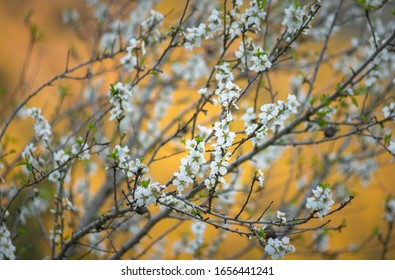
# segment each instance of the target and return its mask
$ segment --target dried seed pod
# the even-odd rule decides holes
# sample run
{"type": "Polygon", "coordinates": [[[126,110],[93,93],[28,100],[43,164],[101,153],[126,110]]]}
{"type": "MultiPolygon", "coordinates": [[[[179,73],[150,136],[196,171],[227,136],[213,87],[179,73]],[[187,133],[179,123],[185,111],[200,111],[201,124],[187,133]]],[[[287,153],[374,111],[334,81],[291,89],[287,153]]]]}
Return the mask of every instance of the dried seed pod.
{"type": "Polygon", "coordinates": [[[336,126],[328,126],[324,128],[324,136],[327,138],[332,138],[336,134],[338,130],[336,126]]]}

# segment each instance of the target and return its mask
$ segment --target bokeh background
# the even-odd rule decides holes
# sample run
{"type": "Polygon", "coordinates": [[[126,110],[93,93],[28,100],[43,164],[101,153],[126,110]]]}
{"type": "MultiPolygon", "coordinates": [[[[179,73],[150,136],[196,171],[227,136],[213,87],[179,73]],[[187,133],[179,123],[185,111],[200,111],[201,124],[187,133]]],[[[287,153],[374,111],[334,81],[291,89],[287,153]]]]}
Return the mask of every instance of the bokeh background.
{"type": "MultiPolygon", "coordinates": [[[[62,13],[65,8],[71,7],[75,8],[83,15],[86,8],[84,1],[74,0],[59,0],[55,1],[41,0],[15,0],[11,1],[0,0],[0,24],[1,28],[0,45],[0,119],[4,120],[12,111],[19,99],[25,96],[57,74],[64,70],[68,49],[76,50],[75,55],[76,60],[83,61],[88,58],[91,46],[87,46],[75,33],[70,26],[65,26],[62,22],[62,13]],[[29,43],[29,32],[24,20],[30,12],[31,21],[35,23],[43,33],[43,40],[35,46],[30,58],[29,43]],[[20,73],[24,70],[25,82],[23,86],[19,86],[20,73]],[[26,66],[23,61],[29,61],[26,66]]],[[[383,166],[373,176],[368,186],[363,186],[358,179],[352,181],[352,188],[356,193],[356,198],[349,207],[331,217],[334,225],[341,224],[345,218],[348,226],[339,233],[331,232],[330,244],[333,252],[347,248],[353,243],[359,243],[372,233],[375,228],[386,229],[386,223],[382,218],[384,213],[383,202],[389,192],[395,195],[395,164],[389,164],[389,155],[385,155],[378,157],[383,166]]],[[[12,144],[18,152],[25,147],[27,136],[33,134],[32,124],[17,120],[10,126],[9,133],[14,138],[12,144]]],[[[56,89],[49,87],[29,104],[45,108],[45,113],[50,116],[55,111],[51,106],[57,102],[56,89]]],[[[350,259],[377,259],[381,249],[377,242],[373,242],[362,253],[358,252],[342,254],[341,258],[350,259]]],[[[279,167],[271,175],[271,188],[276,189],[283,184],[284,173],[288,172],[287,163],[291,160],[290,156],[285,156],[278,161],[279,167]]],[[[180,159],[175,157],[173,164],[159,165],[153,165],[151,171],[157,180],[168,178],[168,174],[174,172],[180,159]]],[[[180,1],[162,0],[156,8],[164,14],[174,9],[174,15],[181,11],[180,1]]],[[[289,77],[285,74],[275,76],[273,80],[273,86],[281,93],[286,94],[289,88],[289,77]]],[[[345,46],[348,42],[345,40],[353,30],[344,30],[330,42],[329,51],[345,46]]],[[[221,246],[215,257],[220,259],[232,256],[234,248],[227,246],[221,246]]],[[[39,244],[31,245],[31,251],[25,254],[26,258],[35,258],[40,250],[48,250],[39,244]]],[[[294,254],[290,254],[288,258],[307,259],[315,257],[308,252],[298,251],[294,254]]],[[[261,248],[251,249],[243,258],[259,258],[262,254],[261,248]]],[[[231,244],[242,246],[246,244],[245,239],[233,235],[231,244]]],[[[72,83],[62,82],[72,92],[81,92],[80,86],[72,83]]],[[[175,240],[189,227],[186,225],[170,235],[175,240]]],[[[159,226],[150,233],[154,237],[159,235],[163,229],[159,226]]],[[[104,178],[103,174],[98,174],[95,179],[98,186],[104,178]]],[[[320,73],[320,78],[325,82],[329,71],[320,73]]],[[[76,93],[69,102],[75,102],[80,98],[76,93]]],[[[395,258],[393,245],[388,258],[395,258]]],[[[209,229],[208,238],[210,234],[215,229],[209,229]]],[[[151,255],[147,254],[146,259],[151,255]]]]}

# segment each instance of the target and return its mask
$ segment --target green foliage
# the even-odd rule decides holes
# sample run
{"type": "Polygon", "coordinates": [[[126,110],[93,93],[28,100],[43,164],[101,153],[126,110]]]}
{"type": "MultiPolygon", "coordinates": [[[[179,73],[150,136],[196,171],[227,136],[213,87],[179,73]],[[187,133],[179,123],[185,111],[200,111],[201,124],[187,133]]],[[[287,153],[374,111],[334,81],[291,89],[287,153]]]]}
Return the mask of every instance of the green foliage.
{"type": "Polygon", "coordinates": [[[57,90],[58,95],[63,98],[69,95],[69,88],[67,86],[59,85],[58,89],[57,90]]]}
{"type": "Polygon", "coordinates": [[[384,137],[384,145],[387,145],[385,146],[389,145],[390,142],[392,138],[392,133],[388,133],[390,134],[386,134],[384,137]]]}
{"type": "Polygon", "coordinates": [[[267,235],[265,230],[262,228],[258,230],[257,233],[259,237],[265,239],[267,235]]]}
{"type": "Polygon", "coordinates": [[[146,179],[148,180],[141,180],[140,182],[140,186],[145,187],[143,188],[148,188],[148,187],[150,183],[151,179],[146,179]]]}
{"type": "Polygon", "coordinates": [[[330,184],[324,183],[319,183],[319,185],[322,189],[326,190],[324,189],[330,188],[330,184]]]}
{"type": "Polygon", "coordinates": [[[107,157],[114,160],[115,161],[117,160],[118,156],[118,149],[114,149],[114,150],[107,154],[107,157]]]}
{"type": "Polygon", "coordinates": [[[44,34],[38,26],[31,21],[31,19],[34,13],[32,10],[30,10],[25,14],[24,19],[24,21],[25,25],[29,28],[30,38],[31,43],[34,44],[38,42],[43,42],[44,38],[45,38],[44,34]]]}

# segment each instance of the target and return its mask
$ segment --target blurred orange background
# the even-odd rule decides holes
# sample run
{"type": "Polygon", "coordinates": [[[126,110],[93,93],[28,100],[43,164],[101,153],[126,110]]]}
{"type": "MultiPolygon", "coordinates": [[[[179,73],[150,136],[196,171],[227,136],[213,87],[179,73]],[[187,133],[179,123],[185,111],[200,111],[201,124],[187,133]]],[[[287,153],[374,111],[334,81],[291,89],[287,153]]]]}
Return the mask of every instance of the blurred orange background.
{"type": "MultiPolygon", "coordinates": [[[[25,89],[20,89],[17,94],[28,94],[57,74],[64,70],[68,50],[72,47],[78,50],[81,61],[88,58],[89,48],[78,39],[70,28],[62,24],[62,10],[67,7],[73,7],[80,11],[84,9],[83,1],[73,0],[59,0],[55,1],[41,0],[30,1],[26,0],[16,0],[12,1],[0,1],[0,23],[2,27],[2,33],[0,37],[0,87],[5,89],[1,96],[0,117],[2,119],[9,115],[14,104],[10,103],[9,95],[16,87],[29,44],[29,32],[24,23],[24,17],[28,11],[33,11],[32,21],[38,25],[45,35],[43,42],[38,44],[34,49],[30,64],[26,74],[28,85],[25,89]]],[[[369,187],[362,187],[358,180],[354,180],[353,190],[357,191],[357,196],[350,206],[331,217],[334,225],[339,225],[343,219],[347,219],[347,227],[340,233],[332,232],[330,242],[332,251],[348,247],[350,243],[359,243],[370,234],[376,226],[386,231],[386,223],[382,218],[384,213],[383,202],[389,191],[395,196],[394,185],[394,165],[385,164],[373,177],[369,187]]],[[[8,133],[13,135],[17,140],[14,147],[19,151],[26,146],[24,133],[33,133],[31,125],[17,120],[13,123],[8,133]]],[[[152,164],[151,171],[157,180],[162,181],[168,179],[169,175],[177,169],[179,158],[174,158],[174,164],[152,164]]],[[[345,253],[340,258],[351,259],[378,259],[381,248],[375,243],[361,253],[345,253]]],[[[47,113],[51,114],[51,99],[57,89],[49,87],[30,103],[39,106],[44,106],[47,113]]],[[[280,187],[284,182],[283,174],[287,171],[288,156],[284,156],[278,163],[282,164],[285,168],[277,168],[271,176],[271,184],[269,188],[275,189],[280,187]]],[[[283,81],[289,78],[284,74],[273,79],[273,88],[285,95],[288,91],[288,83],[283,81]]],[[[177,1],[167,0],[161,1],[157,9],[164,13],[168,12],[172,9],[181,11],[177,1]]],[[[235,250],[230,246],[220,246],[215,258],[222,259],[231,256],[235,250]]],[[[298,252],[291,254],[286,258],[310,259],[315,257],[307,252],[298,252]]],[[[262,254],[262,248],[255,248],[243,257],[249,259],[259,258],[262,254]]],[[[347,34],[342,34],[331,41],[330,48],[337,47],[342,44],[347,34]]],[[[232,236],[229,244],[247,245],[246,240],[237,236],[232,236]]],[[[174,240],[180,236],[180,232],[187,229],[186,225],[179,228],[181,230],[170,235],[174,240]]],[[[151,233],[152,237],[159,236],[163,228],[158,226],[151,233]]],[[[395,254],[393,247],[387,258],[395,259],[395,254]]],[[[379,162],[389,162],[389,156],[383,156],[379,162]]],[[[210,232],[215,232],[215,228],[209,230],[206,238],[210,239],[210,232]]],[[[320,78],[324,78],[329,73],[322,72],[320,78]]],[[[103,179],[99,175],[97,179],[98,183],[103,179]]]]}

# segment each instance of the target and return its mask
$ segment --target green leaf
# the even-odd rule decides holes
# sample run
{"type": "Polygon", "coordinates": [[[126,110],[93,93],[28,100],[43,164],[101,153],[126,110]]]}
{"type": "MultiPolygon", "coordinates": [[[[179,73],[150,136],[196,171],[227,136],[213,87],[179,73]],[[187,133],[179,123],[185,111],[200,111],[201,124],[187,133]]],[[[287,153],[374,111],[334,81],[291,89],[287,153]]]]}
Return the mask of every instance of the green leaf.
{"type": "Polygon", "coordinates": [[[199,198],[206,198],[208,195],[204,192],[199,192],[198,194],[199,198]]]}
{"type": "Polygon", "coordinates": [[[317,100],[317,97],[312,97],[309,102],[312,107],[317,100]]]}
{"type": "Polygon", "coordinates": [[[116,160],[118,156],[118,149],[116,149],[112,151],[106,156],[111,159],[116,160]]]}
{"type": "Polygon", "coordinates": [[[319,185],[322,189],[326,189],[330,187],[330,185],[328,184],[320,183],[319,185]]]}
{"type": "Polygon", "coordinates": [[[352,103],[358,108],[358,103],[356,98],[352,96],[351,99],[352,103]]]}
{"type": "Polygon", "coordinates": [[[259,0],[257,1],[258,7],[261,11],[262,10],[266,7],[267,0],[259,0]]]}
{"type": "Polygon", "coordinates": [[[390,134],[386,134],[384,137],[384,144],[385,146],[389,145],[390,142],[392,138],[392,133],[388,133],[390,134]]]}
{"type": "Polygon", "coordinates": [[[196,142],[197,140],[197,144],[199,144],[204,141],[205,138],[199,135],[196,137],[195,138],[196,142]]]}
{"type": "Polygon", "coordinates": [[[150,183],[150,179],[146,179],[148,180],[141,180],[140,182],[140,186],[145,187],[143,188],[148,188],[148,187],[150,183]]]}
{"type": "Polygon", "coordinates": [[[266,233],[264,229],[262,228],[260,229],[259,229],[257,233],[260,238],[264,238],[265,240],[266,236],[266,233]]]}
{"type": "Polygon", "coordinates": [[[261,81],[260,82],[260,88],[261,88],[265,87],[266,83],[266,80],[262,77],[261,81]]]}
{"type": "Polygon", "coordinates": [[[18,163],[17,162],[16,166],[23,166],[29,164],[27,161],[22,161],[18,163]]]}
{"type": "Polygon", "coordinates": [[[61,97],[66,97],[69,93],[69,88],[65,86],[61,85],[60,85],[57,91],[58,95],[61,97]]]}
{"type": "Polygon", "coordinates": [[[110,84],[110,95],[113,96],[117,94],[119,92],[115,89],[114,84],[110,84]]]}
{"type": "Polygon", "coordinates": [[[378,236],[382,235],[381,234],[381,229],[377,226],[375,226],[373,230],[373,235],[378,236]]]}
{"type": "Polygon", "coordinates": [[[80,137],[79,136],[76,140],[76,141],[78,144],[78,145],[82,146],[84,142],[84,139],[80,137]]]}
{"type": "Polygon", "coordinates": [[[95,126],[93,122],[88,122],[88,129],[90,130],[94,130],[95,128],[95,126]]]}

